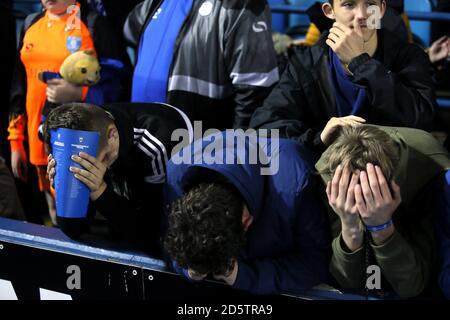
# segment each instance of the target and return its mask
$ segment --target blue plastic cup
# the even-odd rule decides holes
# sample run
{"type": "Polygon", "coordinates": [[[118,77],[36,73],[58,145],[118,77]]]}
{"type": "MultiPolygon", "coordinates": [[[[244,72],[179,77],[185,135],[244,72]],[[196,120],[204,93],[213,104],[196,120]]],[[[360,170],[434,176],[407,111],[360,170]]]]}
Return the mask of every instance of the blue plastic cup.
{"type": "Polygon", "coordinates": [[[56,209],[57,217],[62,218],[77,219],[86,218],[87,210],[89,202],[90,190],[84,183],[75,178],[74,174],[69,170],[71,166],[81,168],[83,168],[71,159],[71,155],[77,155],[82,151],[94,157],[96,156],[99,139],[99,132],[82,131],[60,128],[59,129],[51,130],[50,134],[52,149],[52,155],[56,162],[56,174],[54,178],[54,186],[56,193],[56,209]]]}

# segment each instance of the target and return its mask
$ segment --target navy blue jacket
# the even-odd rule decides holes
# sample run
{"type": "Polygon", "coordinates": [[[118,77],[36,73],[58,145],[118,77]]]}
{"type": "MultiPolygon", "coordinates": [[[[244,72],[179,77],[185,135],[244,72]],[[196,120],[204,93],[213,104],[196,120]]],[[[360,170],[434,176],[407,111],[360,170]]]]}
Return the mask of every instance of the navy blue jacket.
{"type": "MultiPolygon", "coordinates": [[[[309,153],[298,143],[284,139],[279,140],[279,148],[274,148],[271,165],[275,170],[273,175],[261,175],[261,168],[268,167],[261,164],[251,164],[247,161],[237,165],[236,157],[248,157],[249,151],[258,148],[258,144],[245,140],[245,148],[236,148],[236,140],[224,139],[225,133],[217,133],[214,140],[209,136],[188,146],[181,151],[184,156],[194,164],[174,164],[178,161],[173,156],[167,167],[167,178],[165,201],[168,204],[181,197],[194,179],[198,180],[196,173],[200,167],[216,171],[224,176],[239,190],[246,202],[249,210],[254,219],[246,234],[247,239],[238,259],[239,269],[234,287],[260,294],[296,293],[324,282],[328,277],[328,265],[330,254],[330,237],[325,212],[317,196],[313,167],[308,163],[313,163],[309,153]],[[235,164],[211,164],[201,157],[206,146],[212,146],[211,140],[224,146],[222,159],[224,163],[227,157],[234,159],[235,164]],[[278,172],[275,163],[279,160],[278,172]]],[[[277,144],[269,140],[260,137],[259,147],[266,146],[266,151],[277,144]]],[[[269,154],[264,152],[265,157],[269,154]]]]}
{"type": "Polygon", "coordinates": [[[439,263],[440,267],[439,278],[439,284],[447,299],[450,299],[450,171],[447,171],[444,179],[441,179],[440,183],[437,186],[436,193],[438,197],[437,201],[438,215],[436,226],[437,232],[439,239],[439,263]]]}

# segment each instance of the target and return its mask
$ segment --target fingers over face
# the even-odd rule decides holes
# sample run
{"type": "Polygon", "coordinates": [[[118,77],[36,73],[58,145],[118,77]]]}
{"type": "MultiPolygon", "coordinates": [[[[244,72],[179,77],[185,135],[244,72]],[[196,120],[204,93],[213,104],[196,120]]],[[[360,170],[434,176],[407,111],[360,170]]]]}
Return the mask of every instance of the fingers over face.
{"type": "Polygon", "coordinates": [[[331,33],[328,35],[328,39],[334,42],[335,44],[338,43],[340,38],[339,37],[339,36],[333,33],[331,33]]]}
{"type": "Polygon", "coordinates": [[[331,196],[331,181],[328,181],[327,184],[326,189],[326,193],[329,200],[330,200],[331,196]]]}
{"type": "Polygon", "coordinates": [[[72,158],[72,160],[79,164],[84,168],[89,171],[93,171],[96,170],[96,167],[90,162],[84,159],[79,156],[75,155],[73,155],[72,158]]]}
{"type": "Polygon", "coordinates": [[[361,185],[359,184],[358,183],[355,187],[355,200],[356,206],[358,210],[361,215],[365,215],[367,213],[367,209],[363,194],[361,185]]]}
{"type": "Polygon", "coordinates": [[[76,179],[77,179],[85,184],[89,189],[93,190],[95,185],[94,184],[92,181],[79,173],[75,173],[74,175],[76,179]]]}
{"type": "Polygon", "coordinates": [[[345,25],[338,22],[334,22],[333,24],[333,28],[339,29],[340,31],[344,33],[349,31],[350,29],[346,26],[345,25]]]}
{"type": "Polygon", "coordinates": [[[331,196],[332,200],[336,200],[339,194],[339,182],[341,178],[342,174],[342,167],[340,164],[335,171],[335,173],[331,182],[331,196]]]}
{"type": "Polygon", "coordinates": [[[98,160],[94,157],[93,157],[90,155],[84,152],[80,152],[79,155],[82,158],[87,160],[92,163],[94,163],[98,160]]]}
{"type": "Polygon", "coordinates": [[[347,203],[349,206],[353,206],[355,201],[355,188],[359,181],[359,170],[356,171],[356,172],[352,174],[352,178],[351,178],[347,193],[347,203]]]}
{"type": "Polygon", "coordinates": [[[380,204],[384,201],[381,195],[380,187],[376,171],[374,165],[368,162],[367,167],[367,173],[369,185],[375,204],[380,204]]]}
{"type": "Polygon", "coordinates": [[[362,194],[364,198],[365,203],[372,206],[374,205],[374,201],[373,196],[369,183],[367,172],[363,171],[361,171],[360,176],[360,185],[362,190],[362,194]]]}
{"type": "Polygon", "coordinates": [[[327,38],[326,43],[333,51],[336,51],[336,43],[330,39],[328,39],[327,38]]]}
{"type": "Polygon", "coordinates": [[[386,201],[391,201],[392,199],[391,191],[390,191],[388,183],[380,167],[379,166],[375,166],[375,170],[377,177],[381,194],[382,198],[386,201]]]}
{"type": "Polygon", "coordinates": [[[345,166],[343,170],[341,178],[339,182],[339,190],[338,201],[341,203],[345,203],[349,185],[350,179],[352,174],[348,166],[345,166]]]}
{"type": "Polygon", "coordinates": [[[330,34],[334,34],[335,35],[339,38],[343,38],[345,36],[345,32],[339,28],[337,27],[332,27],[330,30],[330,34]]]}

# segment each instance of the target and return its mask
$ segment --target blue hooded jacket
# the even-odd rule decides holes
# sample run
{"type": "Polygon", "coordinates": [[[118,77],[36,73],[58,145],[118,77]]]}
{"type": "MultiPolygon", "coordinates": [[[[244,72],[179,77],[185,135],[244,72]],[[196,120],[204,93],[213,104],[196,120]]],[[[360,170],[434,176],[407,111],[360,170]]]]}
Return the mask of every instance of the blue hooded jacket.
{"type": "Polygon", "coordinates": [[[437,208],[437,219],[436,228],[439,239],[439,249],[440,257],[439,262],[440,266],[439,281],[440,286],[447,299],[450,299],[450,171],[447,171],[444,178],[438,181],[435,191],[437,198],[435,204],[437,208]]]}
{"type": "MultiPolygon", "coordinates": [[[[238,258],[238,272],[234,287],[260,294],[296,293],[324,282],[328,279],[328,266],[330,254],[330,236],[325,211],[315,189],[315,178],[310,164],[314,162],[307,150],[295,141],[279,139],[279,147],[269,139],[260,137],[258,143],[250,139],[228,139],[226,134],[217,132],[184,148],[170,160],[167,169],[167,181],[165,193],[165,204],[169,204],[184,195],[186,186],[190,185],[200,167],[216,171],[226,177],[237,189],[246,201],[250,213],[254,219],[246,234],[246,242],[238,258]],[[270,154],[273,167],[272,175],[261,175],[264,162],[270,154]],[[216,151],[216,161],[201,156],[210,154],[213,144],[223,146],[223,154],[216,151]],[[258,159],[258,164],[249,164],[249,153],[258,149],[263,150],[258,159]],[[226,163],[227,157],[234,160],[233,164],[221,164],[217,162],[226,163]],[[186,160],[180,164],[181,155],[186,160]],[[239,140],[242,148],[236,147],[239,140]],[[239,157],[241,164],[236,164],[239,157]]],[[[174,263],[177,272],[187,275],[181,270],[177,269],[174,263]]]]}

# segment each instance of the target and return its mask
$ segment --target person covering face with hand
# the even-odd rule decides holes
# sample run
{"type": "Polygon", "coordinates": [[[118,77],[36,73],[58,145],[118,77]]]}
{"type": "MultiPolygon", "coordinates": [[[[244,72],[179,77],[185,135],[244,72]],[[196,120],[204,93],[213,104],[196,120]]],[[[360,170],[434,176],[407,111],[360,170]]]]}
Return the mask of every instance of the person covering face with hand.
{"type": "MultiPolygon", "coordinates": [[[[70,166],[70,172],[90,189],[90,206],[104,216],[109,222],[115,233],[135,242],[144,249],[159,254],[159,215],[162,208],[162,188],[166,175],[166,161],[176,143],[171,139],[173,130],[182,129],[192,132],[192,127],[185,114],[172,106],[160,104],[113,104],[102,107],[87,104],[71,103],[56,108],[50,112],[44,125],[44,137],[47,149],[50,154],[47,170],[52,186],[58,173],[55,159],[51,155],[52,148],[50,143],[51,131],[60,128],[99,132],[100,136],[97,156],[93,157],[83,152],[71,155],[73,161],[81,167],[70,166]]],[[[75,239],[85,232],[88,220],[65,219],[58,217],[62,230],[75,239]]]]}
{"type": "MultiPolygon", "coordinates": [[[[58,105],[69,102],[91,101],[100,97],[109,96],[111,92],[120,91],[120,79],[116,82],[107,82],[101,73],[102,80],[95,86],[87,87],[73,84],[63,79],[53,79],[45,83],[39,80],[38,74],[45,72],[58,73],[63,62],[73,53],[85,50],[91,50],[95,52],[98,60],[116,61],[120,65],[119,48],[117,41],[109,32],[110,27],[104,18],[92,11],[84,0],[41,0],[44,11],[33,13],[26,17],[19,41],[19,47],[20,53],[16,62],[11,88],[9,115],[8,139],[11,146],[11,165],[14,176],[24,182],[28,180],[27,173],[28,161],[37,168],[40,191],[45,192],[50,216],[56,225],[54,200],[51,194],[50,184],[46,174],[47,157],[44,144],[39,137],[39,130],[45,105],[47,100],[58,105]],[[24,145],[24,141],[28,141],[29,155],[24,145]]],[[[115,73],[117,79],[121,78],[115,73]]]]}
{"type": "Polygon", "coordinates": [[[409,44],[378,24],[386,11],[386,2],[382,0],[335,0],[324,3],[322,7],[325,16],[333,21],[333,25],[328,32],[324,32],[316,45],[295,52],[279,83],[274,89],[261,108],[257,109],[252,117],[250,126],[254,128],[278,128],[283,136],[303,143],[318,154],[322,153],[330,143],[326,138],[341,127],[347,125],[358,126],[365,123],[381,125],[402,126],[430,130],[436,107],[432,67],[425,52],[416,46],[409,44]]]}
{"type": "Polygon", "coordinates": [[[380,267],[382,279],[380,289],[387,291],[392,290],[401,297],[413,297],[419,295],[430,283],[436,256],[436,244],[433,220],[436,211],[430,206],[434,201],[434,189],[429,188],[429,184],[442,178],[442,174],[450,167],[450,158],[447,152],[431,134],[416,129],[365,125],[354,127],[347,125],[339,130],[328,148],[316,164],[316,168],[323,179],[334,239],[332,243],[333,253],[330,265],[330,271],[340,285],[346,289],[362,289],[366,287],[368,265],[376,265],[380,267]]]}

